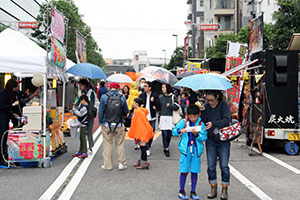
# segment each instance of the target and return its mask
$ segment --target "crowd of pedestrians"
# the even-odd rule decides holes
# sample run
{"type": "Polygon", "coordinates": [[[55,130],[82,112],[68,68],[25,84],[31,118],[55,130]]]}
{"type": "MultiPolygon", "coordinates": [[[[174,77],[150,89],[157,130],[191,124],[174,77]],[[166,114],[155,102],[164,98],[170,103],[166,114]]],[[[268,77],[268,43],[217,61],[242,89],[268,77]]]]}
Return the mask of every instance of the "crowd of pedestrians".
{"type": "MultiPolygon", "coordinates": [[[[126,85],[121,89],[121,86],[115,82],[107,84],[101,81],[97,97],[85,80],[79,82],[81,92],[79,100],[78,107],[74,112],[78,117],[84,131],[80,132],[80,151],[73,155],[82,158],[88,157],[85,135],[89,136],[89,128],[94,120],[91,110],[94,106],[96,102],[96,97],[99,98],[98,118],[103,138],[103,161],[102,170],[113,170],[113,160],[112,155],[114,142],[118,157],[118,170],[124,170],[128,168],[127,162],[125,156],[125,149],[124,145],[127,128],[128,130],[128,137],[133,138],[136,144],[135,149],[140,149],[141,153],[140,159],[133,165],[137,169],[149,169],[150,165],[148,161],[147,157],[151,155],[151,147],[155,131],[158,127],[162,133],[162,151],[166,157],[170,157],[171,153],[169,147],[172,136],[176,136],[180,137],[178,148],[180,153],[179,164],[179,168],[180,176],[179,181],[180,189],[178,195],[179,199],[188,199],[185,190],[185,184],[188,173],[191,173],[191,184],[190,198],[195,199],[199,199],[196,193],[197,178],[201,168],[201,158],[204,148],[204,142],[206,150],[208,182],[212,188],[207,197],[210,199],[217,197],[217,178],[216,167],[218,159],[220,163],[222,184],[221,199],[228,199],[228,188],[230,181],[230,176],[228,163],[230,154],[230,141],[221,142],[215,138],[213,132],[215,128],[221,128],[229,125],[230,121],[230,110],[220,91],[206,91],[204,96],[198,97],[196,92],[188,88],[184,88],[176,93],[170,85],[165,83],[161,84],[160,94],[154,94],[153,83],[141,79],[139,83],[132,82],[130,86],[126,85]],[[173,113],[181,109],[183,111],[182,118],[179,123],[174,124],[173,113]],[[87,100],[92,105],[86,106],[85,100],[87,100]],[[203,104],[203,100],[206,100],[206,104],[203,104]]],[[[92,153],[93,144],[88,136],[90,153],[92,153]]]]}

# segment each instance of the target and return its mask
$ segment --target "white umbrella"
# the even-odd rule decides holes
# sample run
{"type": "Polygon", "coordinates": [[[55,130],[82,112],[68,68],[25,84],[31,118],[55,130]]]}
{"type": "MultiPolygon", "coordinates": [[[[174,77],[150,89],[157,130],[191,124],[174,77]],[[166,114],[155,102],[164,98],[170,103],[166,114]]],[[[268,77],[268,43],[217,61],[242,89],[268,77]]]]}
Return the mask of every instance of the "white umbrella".
{"type": "Polygon", "coordinates": [[[124,74],[112,74],[114,75],[111,75],[105,80],[109,82],[126,83],[131,83],[132,81],[132,79],[128,76],[124,74]]]}

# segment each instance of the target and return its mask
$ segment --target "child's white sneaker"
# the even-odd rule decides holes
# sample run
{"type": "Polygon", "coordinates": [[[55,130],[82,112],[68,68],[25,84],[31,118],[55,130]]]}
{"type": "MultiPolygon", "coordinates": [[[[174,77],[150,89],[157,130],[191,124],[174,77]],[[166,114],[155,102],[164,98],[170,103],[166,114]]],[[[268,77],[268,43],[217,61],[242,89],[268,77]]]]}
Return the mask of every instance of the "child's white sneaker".
{"type": "Polygon", "coordinates": [[[146,150],[147,157],[148,156],[152,155],[151,154],[151,151],[150,150],[146,150]]]}

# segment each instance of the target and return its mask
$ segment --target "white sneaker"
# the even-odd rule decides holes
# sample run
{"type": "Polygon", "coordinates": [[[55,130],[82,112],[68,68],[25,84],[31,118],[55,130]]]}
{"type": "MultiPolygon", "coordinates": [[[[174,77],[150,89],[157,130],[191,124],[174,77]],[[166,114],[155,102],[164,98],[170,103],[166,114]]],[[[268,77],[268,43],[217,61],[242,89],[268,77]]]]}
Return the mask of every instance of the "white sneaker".
{"type": "Polygon", "coordinates": [[[126,164],[124,165],[120,163],[118,166],[118,169],[121,170],[126,170],[128,167],[126,164]]]}
{"type": "Polygon", "coordinates": [[[152,155],[151,154],[151,151],[150,150],[146,150],[147,157],[148,156],[152,155]]]}
{"type": "Polygon", "coordinates": [[[135,151],[136,150],[140,149],[140,145],[138,144],[137,143],[134,147],[135,151]]]}
{"type": "Polygon", "coordinates": [[[104,170],[111,171],[113,169],[107,169],[104,164],[103,166],[102,164],[101,168],[104,170]]]}

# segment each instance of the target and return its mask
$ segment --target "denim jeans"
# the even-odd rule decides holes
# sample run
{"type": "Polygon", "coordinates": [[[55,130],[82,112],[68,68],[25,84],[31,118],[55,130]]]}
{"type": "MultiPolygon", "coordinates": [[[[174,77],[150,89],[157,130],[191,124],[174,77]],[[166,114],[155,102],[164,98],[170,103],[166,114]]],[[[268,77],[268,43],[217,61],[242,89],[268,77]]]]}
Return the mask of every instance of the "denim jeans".
{"type": "Polygon", "coordinates": [[[172,130],[162,130],[162,137],[163,145],[165,149],[168,148],[171,140],[172,130]]]}
{"type": "Polygon", "coordinates": [[[221,170],[222,184],[227,185],[229,185],[230,179],[230,172],[228,164],[229,163],[230,151],[230,143],[229,141],[223,142],[218,142],[213,138],[209,138],[206,142],[207,163],[208,167],[207,170],[209,183],[212,184],[216,184],[217,182],[216,166],[217,162],[217,156],[219,159],[219,163],[221,170]]]}
{"type": "MultiPolygon", "coordinates": [[[[149,150],[151,147],[153,140],[153,139],[152,137],[146,145],[146,149],[149,150]]],[[[155,126],[156,120],[153,120],[149,121],[150,124],[153,129],[154,134],[155,132],[155,126]]]]}

